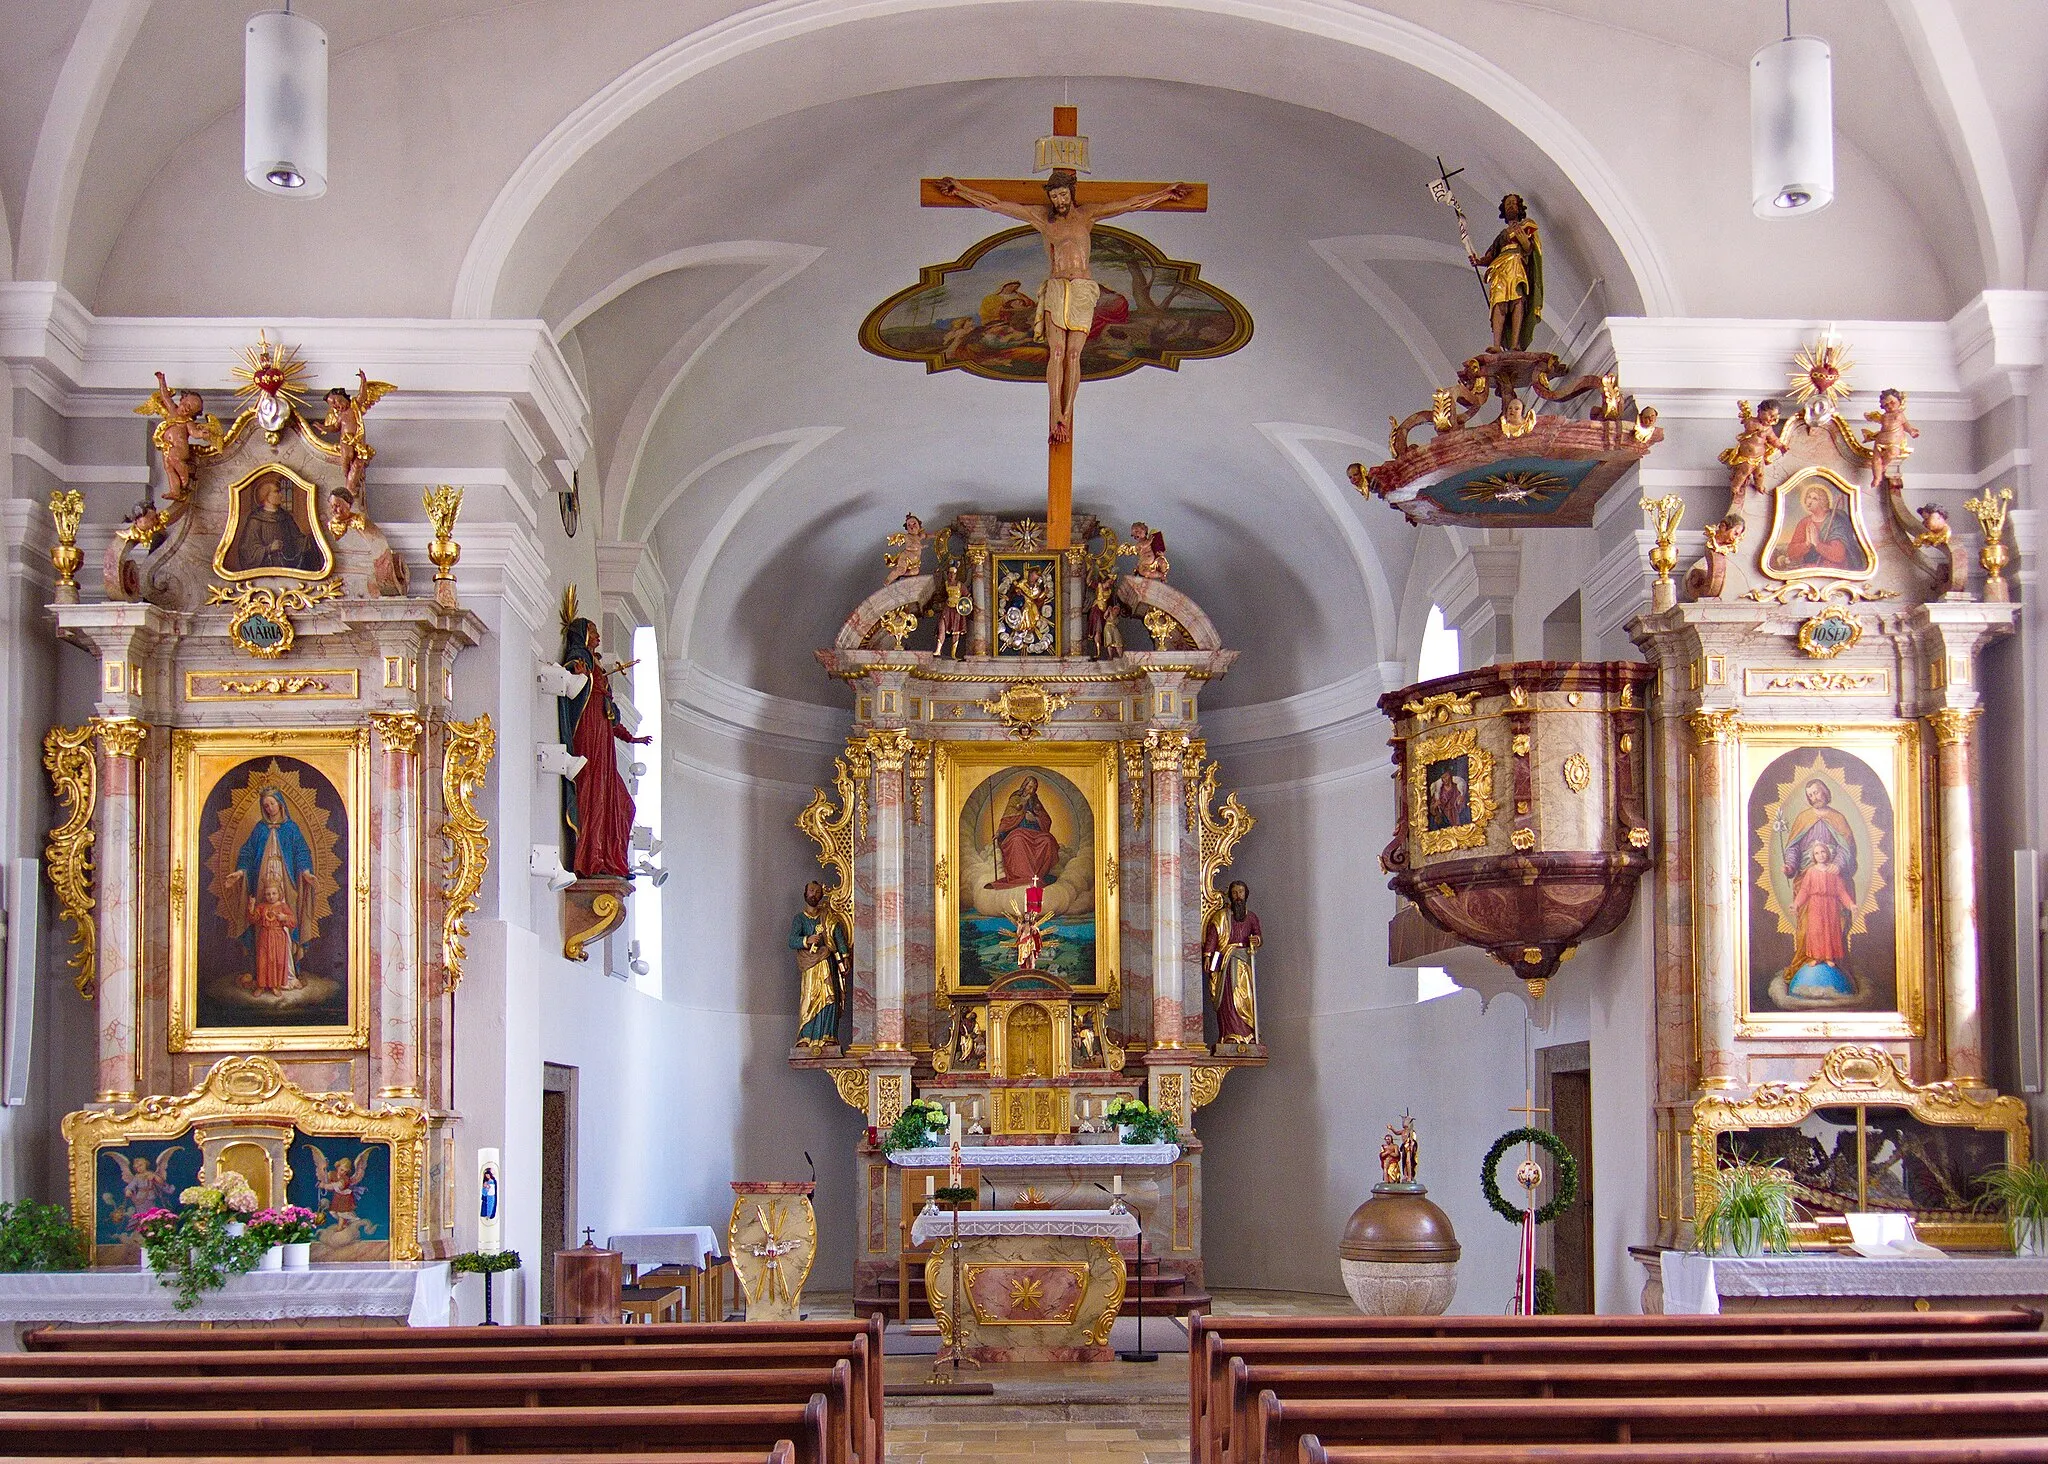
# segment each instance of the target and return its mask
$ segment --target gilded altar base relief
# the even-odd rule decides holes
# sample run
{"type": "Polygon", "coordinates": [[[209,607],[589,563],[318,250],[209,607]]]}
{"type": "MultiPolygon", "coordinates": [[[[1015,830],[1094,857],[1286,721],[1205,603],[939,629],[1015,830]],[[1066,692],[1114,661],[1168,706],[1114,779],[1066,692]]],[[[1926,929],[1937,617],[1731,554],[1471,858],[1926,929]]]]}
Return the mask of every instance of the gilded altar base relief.
{"type": "Polygon", "coordinates": [[[1745,1035],[1908,1036],[1924,1031],[1925,994],[1921,958],[1921,855],[1914,832],[1919,826],[1917,733],[1910,723],[1831,729],[1824,741],[1809,728],[1742,727],[1744,794],[1748,837],[1742,1024],[1745,1035]]]}
{"type": "Polygon", "coordinates": [[[367,1044],[369,920],[369,839],[361,815],[368,805],[364,732],[342,729],[318,731],[178,732],[173,746],[172,982],[169,1026],[172,1051],[361,1048],[367,1044]]]}

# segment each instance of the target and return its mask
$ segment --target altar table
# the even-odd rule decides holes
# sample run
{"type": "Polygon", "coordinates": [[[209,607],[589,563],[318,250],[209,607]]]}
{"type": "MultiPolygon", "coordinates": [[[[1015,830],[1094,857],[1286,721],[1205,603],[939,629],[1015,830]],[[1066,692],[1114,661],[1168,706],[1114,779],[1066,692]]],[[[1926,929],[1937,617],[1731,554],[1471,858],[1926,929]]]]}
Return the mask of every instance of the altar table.
{"type": "MultiPolygon", "coordinates": [[[[1995,1255],[1956,1255],[1939,1258],[1873,1258],[1817,1251],[1754,1257],[1714,1256],[1714,1278],[1722,1312],[1819,1311],[1866,1312],[1904,1309],[1980,1311],[2022,1306],[2048,1311],[2048,1258],[1995,1255]]],[[[1649,1275],[1641,1299],[1645,1313],[1661,1313],[1664,1305],[1659,1252],[1645,1248],[1631,1249],[1649,1275]]]]}
{"type": "Polygon", "coordinates": [[[926,1292],[943,1341],[979,1362],[1040,1361],[1108,1361],[1112,1355],[1107,1341],[1126,1292],[1126,1269],[1117,1244],[1139,1236],[1138,1219],[1126,1210],[1032,1209],[953,1212],[928,1209],[918,1215],[911,1232],[914,1244],[937,1243],[925,1267],[926,1292]],[[959,1336],[954,1338],[953,1290],[955,1263],[950,1244],[958,1218],[959,1336]]]}
{"type": "Polygon", "coordinates": [[[711,1227],[700,1226],[649,1227],[634,1232],[611,1235],[608,1239],[607,1248],[621,1253],[624,1263],[635,1268],[649,1268],[666,1264],[686,1265],[702,1269],[707,1256],[721,1254],[719,1237],[711,1227]]]}
{"type": "Polygon", "coordinates": [[[176,1291],[157,1274],[129,1267],[70,1272],[0,1274],[0,1322],[21,1325],[143,1324],[148,1325],[265,1323],[282,1321],[321,1322],[358,1319],[394,1325],[445,1326],[450,1322],[451,1278],[448,1262],[321,1264],[304,1271],[257,1271],[230,1278],[222,1289],[205,1294],[190,1311],[175,1309],[176,1291]]]}

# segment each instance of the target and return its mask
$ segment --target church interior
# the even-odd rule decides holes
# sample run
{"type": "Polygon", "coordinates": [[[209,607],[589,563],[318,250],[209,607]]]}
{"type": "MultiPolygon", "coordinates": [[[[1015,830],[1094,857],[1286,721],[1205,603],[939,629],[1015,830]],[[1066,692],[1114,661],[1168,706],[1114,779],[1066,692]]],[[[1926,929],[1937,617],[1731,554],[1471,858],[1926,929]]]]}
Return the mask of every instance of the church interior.
{"type": "Polygon", "coordinates": [[[482,0],[0,0],[0,859],[0,1453],[630,1452],[868,1464],[957,1453],[1120,1462],[1628,1457],[1632,1439],[1721,1459],[2048,1458],[2048,1211],[2040,857],[2048,842],[2048,628],[2035,612],[2033,446],[2048,439],[2048,127],[2048,9],[2017,0],[482,0]]]}

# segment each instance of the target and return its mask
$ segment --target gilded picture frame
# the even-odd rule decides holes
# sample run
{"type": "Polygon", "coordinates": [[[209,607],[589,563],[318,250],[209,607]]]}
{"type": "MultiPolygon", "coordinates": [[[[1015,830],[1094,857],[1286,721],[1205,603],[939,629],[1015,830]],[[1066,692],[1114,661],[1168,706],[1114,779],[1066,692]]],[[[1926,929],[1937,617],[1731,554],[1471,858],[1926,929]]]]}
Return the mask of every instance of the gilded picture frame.
{"type": "Polygon", "coordinates": [[[330,578],[336,563],[323,519],[321,487],[283,463],[266,462],[244,474],[227,491],[229,515],[214,554],[213,569],[220,578],[231,583],[278,578],[314,582],[330,578]],[[291,544],[273,544],[272,549],[296,548],[296,562],[265,563],[254,557],[244,534],[260,509],[259,494],[265,480],[274,480],[293,495],[288,515],[291,544]]]}
{"type": "Polygon", "coordinates": [[[176,730],[171,751],[170,977],[167,1045],[171,1051],[360,1051],[368,1049],[371,924],[369,727],[362,727],[296,729],[176,730]]]}
{"type": "Polygon", "coordinates": [[[1863,522],[1859,488],[1828,467],[1815,465],[1800,470],[1774,486],[1771,529],[1759,560],[1763,574],[1782,583],[1809,581],[1858,583],[1872,578],[1878,571],[1878,555],[1863,522]],[[1806,501],[1814,489],[1823,490],[1810,508],[1806,501]],[[1843,558],[1840,567],[1828,562],[1829,556],[1838,554],[1843,558]]]}
{"type": "Polygon", "coordinates": [[[1406,750],[1406,774],[1410,837],[1419,856],[1431,858],[1461,850],[1483,848],[1487,842],[1492,818],[1497,808],[1493,793],[1493,757],[1479,745],[1477,728],[1469,725],[1415,736],[1406,750]]]}
{"type": "MultiPolygon", "coordinates": [[[[1024,885],[996,888],[1009,874],[996,833],[1013,798],[1027,815],[1034,800],[1050,815],[1049,841],[1062,846],[1053,854],[1044,899],[1055,939],[1050,970],[1039,968],[1082,994],[1114,1003],[1120,988],[1120,907],[1115,852],[1119,846],[1117,745],[1113,742],[937,742],[933,749],[934,808],[933,849],[936,985],[942,1004],[958,995],[981,996],[1010,972],[993,965],[1003,929],[1011,925],[1010,907],[1024,904],[1024,885]],[[1077,964],[1081,934],[1071,895],[1085,887],[1088,897],[1087,958],[1077,964]],[[1084,822],[1089,845],[1084,852],[1075,844],[1084,822]]],[[[1045,857],[1047,839],[1035,837],[1012,858],[1045,857]]]]}
{"type": "Polygon", "coordinates": [[[991,639],[994,655],[1015,658],[1059,657],[1067,653],[1064,626],[1064,570],[1060,553],[1048,550],[998,551],[990,556],[992,619],[991,639]]]}
{"type": "Polygon", "coordinates": [[[1741,937],[1734,952],[1738,1036],[1747,1039],[1914,1039],[1926,1034],[1930,986],[1927,890],[1934,877],[1924,811],[1925,755],[1918,722],[1902,720],[1863,724],[1742,722],[1736,732],[1739,750],[1738,848],[1724,851],[1738,865],[1741,937]],[[1806,845],[1837,845],[1825,858],[1806,845]]]}

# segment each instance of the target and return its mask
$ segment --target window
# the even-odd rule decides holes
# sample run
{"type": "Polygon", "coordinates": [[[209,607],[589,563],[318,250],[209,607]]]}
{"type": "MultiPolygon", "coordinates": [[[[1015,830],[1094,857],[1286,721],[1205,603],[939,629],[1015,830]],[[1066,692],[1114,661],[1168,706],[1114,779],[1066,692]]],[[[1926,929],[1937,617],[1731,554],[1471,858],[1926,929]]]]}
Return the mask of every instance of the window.
{"type": "Polygon", "coordinates": [[[1436,967],[1422,967],[1417,969],[1416,976],[1417,992],[1415,1000],[1419,1003],[1455,993],[1461,988],[1448,974],[1445,969],[1436,967]]]}
{"type": "Polygon", "coordinates": [[[1426,681],[1454,674],[1461,670],[1461,652],[1459,632],[1446,624],[1441,607],[1433,605],[1426,622],[1418,654],[1417,680],[1426,681]]]}
{"type": "MultiPolygon", "coordinates": [[[[647,769],[635,787],[636,823],[651,830],[653,847],[660,851],[662,836],[663,709],[657,632],[651,627],[637,627],[633,636],[632,701],[641,715],[640,734],[651,739],[647,745],[633,749],[635,760],[647,769]]],[[[631,908],[631,942],[638,955],[629,959],[630,977],[636,990],[658,997],[663,994],[663,931],[662,892],[651,878],[641,878],[631,908]]],[[[661,865],[666,855],[635,848],[635,863],[661,865]]]]}

